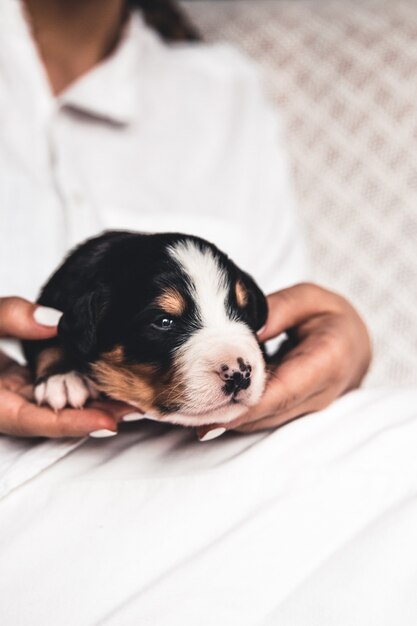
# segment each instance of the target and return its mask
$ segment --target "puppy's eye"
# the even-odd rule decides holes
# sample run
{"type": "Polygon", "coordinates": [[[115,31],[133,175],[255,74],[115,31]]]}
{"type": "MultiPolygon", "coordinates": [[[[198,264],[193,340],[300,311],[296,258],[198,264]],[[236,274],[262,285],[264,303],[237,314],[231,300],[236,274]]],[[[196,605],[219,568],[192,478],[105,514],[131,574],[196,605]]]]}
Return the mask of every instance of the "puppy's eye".
{"type": "Polygon", "coordinates": [[[157,318],[151,323],[151,326],[159,330],[161,330],[165,331],[169,330],[173,327],[174,323],[173,319],[167,316],[161,316],[157,318]]]}

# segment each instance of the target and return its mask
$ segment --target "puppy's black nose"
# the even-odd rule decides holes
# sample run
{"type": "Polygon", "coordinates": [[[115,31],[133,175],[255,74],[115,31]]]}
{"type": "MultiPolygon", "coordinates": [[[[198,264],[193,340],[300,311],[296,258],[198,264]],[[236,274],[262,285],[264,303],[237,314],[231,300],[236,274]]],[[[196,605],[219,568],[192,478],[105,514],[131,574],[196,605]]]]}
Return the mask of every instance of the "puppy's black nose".
{"type": "Polygon", "coordinates": [[[251,383],[251,374],[252,368],[250,364],[244,362],[242,358],[238,357],[237,362],[238,368],[231,368],[225,364],[221,366],[220,377],[225,383],[222,389],[226,395],[235,395],[241,390],[247,389],[251,383]]]}

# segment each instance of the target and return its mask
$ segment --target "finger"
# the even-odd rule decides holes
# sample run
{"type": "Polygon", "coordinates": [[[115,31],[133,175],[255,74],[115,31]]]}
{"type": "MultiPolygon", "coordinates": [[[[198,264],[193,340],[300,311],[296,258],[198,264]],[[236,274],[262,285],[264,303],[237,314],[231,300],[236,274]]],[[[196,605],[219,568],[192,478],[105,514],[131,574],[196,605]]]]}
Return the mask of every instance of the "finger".
{"type": "Polygon", "coordinates": [[[252,422],[256,422],[274,413],[285,413],[301,404],[304,400],[304,392],[301,397],[296,397],[295,393],[290,391],[276,374],[271,377],[261,401],[253,408],[231,422],[225,423],[220,423],[203,426],[197,428],[197,436],[200,441],[204,441],[216,438],[221,435],[227,430],[237,430],[243,425],[252,422]]]}
{"type": "Polygon", "coordinates": [[[197,437],[206,439],[208,433],[215,430],[221,434],[219,429],[234,430],[245,424],[258,421],[272,415],[288,415],[298,411],[302,404],[319,396],[325,391],[333,399],[339,396],[343,390],[338,374],[334,369],[334,363],[338,361],[333,347],[329,347],[329,341],[321,341],[320,336],[312,335],[306,339],[289,353],[280,365],[272,372],[262,399],[257,405],[236,419],[231,422],[199,427],[197,431],[197,437]]]}
{"type": "Polygon", "coordinates": [[[110,412],[97,408],[90,408],[78,410],[72,409],[66,409],[56,412],[46,407],[40,407],[29,402],[23,397],[8,390],[0,390],[0,432],[8,435],[32,437],[83,437],[93,433],[102,432],[117,433],[117,419],[110,412]]]}
{"type": "Polygon", "coordinates": [[[313,284],[308,283],[304,283],[273,293],[267,297],[268,303],[269,314],[267,322],[263,329],[258,334],[259,339],[263,342],[275,337],[289,329],[297,326],[317,315],[333,312],[337,310],[342,298],[336,294],[323,289],[313,284]]]}
{"type": "Polygon", "coordinates": [[[326,348],[318,346],[315,336],[311,338],[298,347],[272,372],[264,394],[260,402],[246,413],[230,424],[232,428],[245,422],[258,420],[268,415],[287,412],[297,407],[303,402],[327,389],[337,386],[337,378],[332,370],[333,364],[326,348]]]}
{"type": "Polygon", "coordinates": [[[9,297],[5,298],[0,298],[0,336],[5,337],[14,337],[22,339],[45,339],[55,336],[57,332],[57,324],[61,315],[60,312],[48,307],[41,307],[22,298],[16,297],[9,297]]]}
{"type": "Polygon", "coordinates": [[[301,403],[297,406],[278,414],[266,416],[258,420],[248,422],[234,428],[234,430],[244,433],[256,432],[261,430],[274,429],[297,419],[324,409],[332,402],[334,398],[328,394],[322,393],[301,403]]]}
{"type": "Polygon", "coordinates": [[[311,406],[311,399],[298,402],[289,409],[275,414],[270,413],[273,409],[269,406],[269,414],[268,409],[264,408],[258,412],[247,412],[242,416],[235,420],[226,424],[213,424],[205,426],[201,426],[196,429],[199,441],[206,441],[217,438],[227,431],[250,432],[277,427],[286,423],[296,417],[300,417],[305,414],[312,411],[306,409],[306,406],[311,406]]]}
{"type": "Polygon", "coordinates": [[[136,408],[133,410],[131,405],[122,402],[109,399],[104,399],[95,401],[89,405],[92,408],[98,409],[103,411],[108,412],[114,417],[117,422],[123,421],[125,416],[129,414],[130,418],[128,421],[134,421],[134,415],[138,421],[143,418],[144,414],[137,409],[136,408]]]}

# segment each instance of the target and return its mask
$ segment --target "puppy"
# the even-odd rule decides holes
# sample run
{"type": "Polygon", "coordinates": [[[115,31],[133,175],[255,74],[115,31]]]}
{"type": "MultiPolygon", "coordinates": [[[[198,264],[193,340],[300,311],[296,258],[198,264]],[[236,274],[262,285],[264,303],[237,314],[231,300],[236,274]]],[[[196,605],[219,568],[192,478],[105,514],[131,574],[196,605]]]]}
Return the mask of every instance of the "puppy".
{"type": "Polygon", "coordinates": [[[42,289],[37,303],[63,311],[56,339],[24,342],[25,355],[35,378],[35,399],[59,411],[65,406],[80,407],[100,393],[129,404],[163,421],[192,426],[232,420],[258,402],[264,389],[266,375],[263,350],[256,338],[256,332],[264,325],[267,315],[266,299],[254,281],[211,243],[193,236],[170,233],[150,235],[115,230],[89,240],[74,250],[42,289]]]}

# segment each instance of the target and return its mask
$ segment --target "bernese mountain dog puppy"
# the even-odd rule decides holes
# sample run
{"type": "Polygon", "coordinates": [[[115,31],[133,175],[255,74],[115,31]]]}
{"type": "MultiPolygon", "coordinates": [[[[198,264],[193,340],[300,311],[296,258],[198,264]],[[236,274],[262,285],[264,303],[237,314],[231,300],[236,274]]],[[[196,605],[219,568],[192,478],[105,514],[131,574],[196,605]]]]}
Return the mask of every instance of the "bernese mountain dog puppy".
{"type": "Polygon", "coordinates": [[[266,299],[254,280],[211,243],[193,236],[175,233],[147,234],[112,230],[87,241],[71,253],[42,289],[37,303],[63,311],[56,338],[44,341],[24,341],[24,351],[35,378],[35,399],[59,411],[65,406],[80,408],[90,399],[102,393],[111,398],[125,402],[160,420],[190,426],[230,421],[259,401],[264,389],[266,374],[263,348],[257,340],[256,333],[265,323],[267,315],[266,299]]]}

